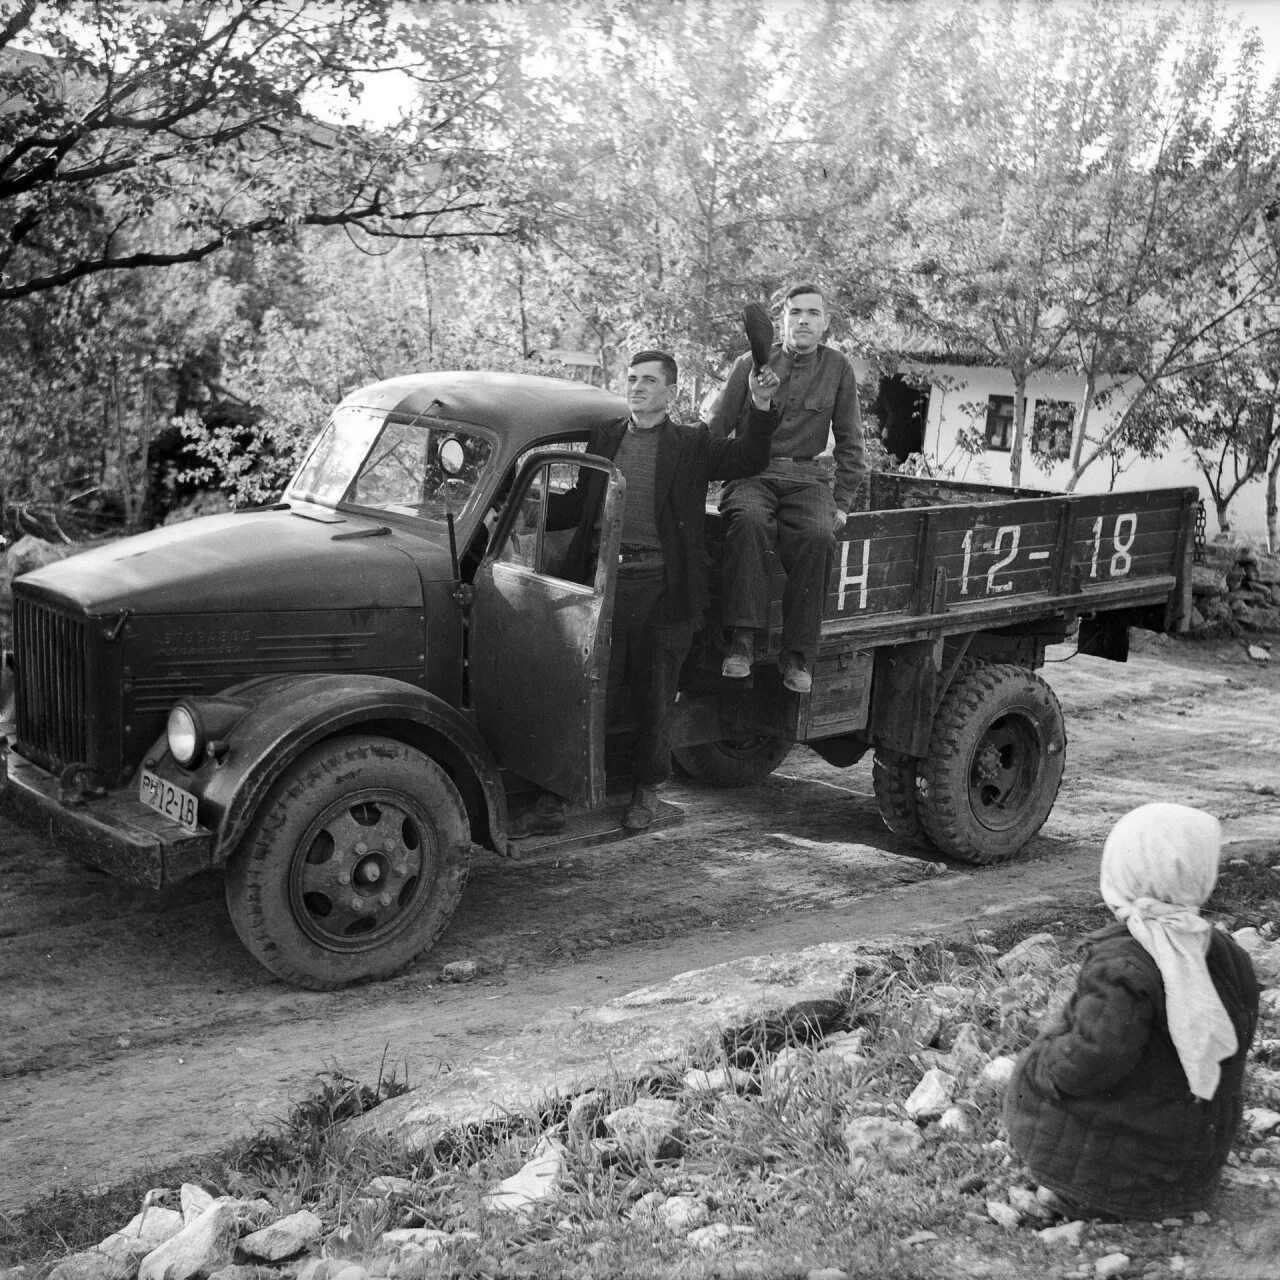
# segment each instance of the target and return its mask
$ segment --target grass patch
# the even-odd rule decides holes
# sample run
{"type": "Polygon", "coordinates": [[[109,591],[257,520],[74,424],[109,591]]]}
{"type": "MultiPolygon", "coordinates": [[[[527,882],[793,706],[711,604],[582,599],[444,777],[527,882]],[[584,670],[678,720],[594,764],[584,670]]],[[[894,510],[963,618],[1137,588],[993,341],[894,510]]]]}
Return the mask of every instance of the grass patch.
{"type": "MultiPolygon", "coordinates": [[[[0,1221],[0,1266],[22,1263],[36,1280],[67,1254],[91,1246],[133,1216],[148,1188],[196,1182],[215,1194],[266,1198],[282,1214],[308,1207],[326,1223],[325,1253],[387,1275],[387,1229],[426,1226],[453,1234],[449,1249],[397,1266],[397,1279],[506,1276],[799,1277],[824,1266],[883,1280],[964,1276],[1064,1276],[1111,1251],[1130,1255],[1129,1274],[1167,1274],[1175,1256],[1210,1256],[1230,1234],[1215,1225],[1091,1224],[1084,1256],[1051,1252],[1029,1229],[1006,1232],[988,1218],[984,1203],[1028,1182],[1001,1136],[999,1098],[977,1085],[977,1061],[959,1075],[967,1132],[927,1131],[923,1149],[895,1163],[850,1158],[843,1133],[858,1117],[896,1118],[925,1069],[969,1042],[983,1055],[1015,1054],[1033,1037],[1040,1017],[1071,989],[1073,943],[1112,918],[1100,903],[1082,898],[918,945],[906,953],[867,956],[855,972],[847,1000],[820,1002],[730,1033],[669,1070],[601,1083],[596,1097],[448,1134],[428,1150],[409,1150],[395,1140],[352,1135],[342,1124],[406,1090],[408,1082],[384,1074],[366,1087],[335,1070],[277,1126],[207,1159],[149,1171],[98,1195],[58,1193],[0,1221]],[[608,1145],[602,1115],[644,1097],[677,1101],[683,1151],[676,1159],[637,1158],[608,1145]],[[539,1138],[551,1132],[568,1153],[556,1193],[525,1215],[500,1215],[485,1209],[484,1195],[523,1166],[539,1138]],[[1062,962],[1008,977],[993,962],[1008,947],[1037,931],[1060,941],[1062,962]],[[739,1072],[739,1088],[701,1093],[684,1083],[685,1068],[739,1072]],[[689,1223],[706,1223],[722,1234],[714,1248],[702,1250],[687,1237],[689,1223]],[[822,1051],[851,1035],[861,1037],[858,1055],[822,1051]],[[370,1180],[403,1178],[393,1193],[371,1194],[370,1180]]],[[[1280,922],[1280,874],[1260,860],[1225,864],[1205,915],[1233,929],[1280,922]]],[[[1242,1212],[1275,1213],[1262,1191],[1233,1193],[1242,1212]]],[[[1244,1163],[1270,1161],[1268,1150],[1242,1141],[1244,1163]]]]}

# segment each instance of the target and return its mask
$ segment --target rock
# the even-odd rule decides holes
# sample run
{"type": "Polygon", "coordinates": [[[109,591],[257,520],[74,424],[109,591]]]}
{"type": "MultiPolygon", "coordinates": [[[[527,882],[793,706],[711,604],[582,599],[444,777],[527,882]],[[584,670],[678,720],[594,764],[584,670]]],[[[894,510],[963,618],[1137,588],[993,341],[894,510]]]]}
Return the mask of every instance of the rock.
{"type": "Polygon", "coordinates": [[[529,1161],[514,1175],[502,1181],[495,1190],[485,1195],[483,1203],[489,1210],[504,1212],[525,1212],[552,1194],[562,1170],[567,1153],[563,1145],[553,1138],[544,1135],[538,1142],[529,1161]]]}
{"type": "Polygon", "coordinates": [[[806,1274],[805,1280],[849,1280],[849,1273],[837,1267],[827,1267],[809,1270],[806,1274]]]}
{"type": "Polygon", "coordinates": [[[979,1084],[985,1089],[1001,1094],[1005,1092],[1012,1077],[1016,1063],[1016,1059],[1005,1054],[993,1058],[983,1067],[979,1075],[979,1084]]]}
{"type": "Polygon", "coordinates": [[[950,1046],[945,1057],[945,1061],[956,1076],[967,1076],[979,1071],[986,1061],[986,1052],[983,1047],[977,1027],[972,1022],[963,1022],[956,1029],[950,1046]]]}
{"type": "Polygon", "coordinates": [[[1244,1109],[1243,1116],[1244,1122],[1252,1138],[1257,1139],[1265,1137],[1280,1128],[1280,1112],[1266,1108],[1256,1107],[1244,1109]]]}
{"type": "Polygon", "coordinates": [[[764,1066],[762,1074],[764,1081],[774,1085],[780,1084],[789,1078],[806,1063],[813,1060],[812,1052],[799,1046],[789,1045],[783,1048],[764,1066]]]}
{"type": "Polygon", "coordinates": [[[12,576],[16,577],[68,557],[84,549],[76,544],[55,544],[31,535],[24,535],[9,548],[4,557],[6,569],[12,576]]]}
{"type": "Polygon", "coordinates": [[[692,1069],[684,1074],[682,1084],[685,1091],[693,1093],[722,1093],[730,1091],[739,1091],[750,1086],[752,1077],[750,1073],[736,1067],[721,1067],[711,1070],[692,1069]]]}
{"type": "Polygon", "coordinates": [[[876,1159],[892,1167],[905,1162],[923,1146],[923,1138],[915,1124],[879,1116],[863,1116],[850,1121],[843,1130],[843,1138],[851,1159],[859,1158],[876,1159]]]}
{"type": "Polygon", "coordinates": [[[97,1246],[100,1251],[122,1260],[128,1259],[136,1263],[180,1231],[184,1225],[183,1215],[175,1210],[158,1206],[153,1208],[145,1208],[118,1231],[108,1236],[97,1246]]]}
{"type": "Polygon", "coordinates": [[[1051,1247],[1063,1245],[1073,1248],[1079,1248],[1085,1224],[1081,1219],[1037,1230],[1036,1234],[1043,1243],[1051,1247]]]}
{"type": "Polygon", "coordinates": [[[935,1043],[942,1029],[943,1015],[941,1007],[932,1000],[926,999],[916,1003],[912,1011],[912,1035],[918,1045],[924,1049],[935,1043]]]}
{"type": "Polygon", "coordinates": [[[727,1224],[721,1223],[716,1223],[693,1230],[686,1238],[689,1243],[699,1249],[710,1251],[717,1249],[730,1237],[734,1234],[731,1228],[727,1224]]]}
{"type": "Polygon", "coordinates": [[[684,1233],[707,1224],[710,1215],[705,1203],[691,1196],[677,1195],[667,1199],[658,1210],[656,1215],[659,1221],[669,1230],[676,1233],[684,1233]]]}
{"type": "Polygon", "coordinates": [[[263,1275],[267,1273],[265,1268],[249,1264],[237,1264],[233,1263],[221,1268],[210,1275],[207,1280],[262,1280],[263,1275]]]}
{"type": "Polygon", "coordinates": [[[1192,578],[1192,592],[1195,597],[1213,597],[1225,595],[1228,590],[1227,580],[1224,573],[1207,565],[1193,565],[1192,578]]]}
{"type": "Polygon", "coordinates": [[[1242,626],[1249,630],[1263,632],[1269,632],[1280,631],[1280,608],[1273,606],[1259,606],[1252,609],[1247,609],[1245,613],[1238,615],[1242,626]]]}
{"type": "Polygon", "coordinates": [[[956,1083],[955,1077],[937,1068],[930,1068],[925,1074],[904,1104],[904,1109],[909,1117],[918,1120],[929,1120],[941,1116],[953,1100],[956,1083]]]}
{"type": "Polygon", "coordinates": [[[1263,1099],[1271,1109],[1280,1109],[1280,1071],[1251,1064],[1248,1077],[1256,1091],[1262,1095],[1263,1099]]]}
{"type": "Polygon", "coordinates": [[[973,1137],[974,1127],[972,1120],[964,1107],[954,1105],[947,1108],[938,1119],[937,1126],[940,1131],[956,1138],[973,1137]]]}
{"type": "Polygon", "coordinates": [[[1104,1278],[1123,1274],[1128,1268],[1130,1264],[1130,1257],[1124,1253],[1116,1252],[1104,1256],[1096,1260],[1094,1264],[1094,1273],[1097,1277],[1104,1278]]]}
{"type": "Polygon", "coordinates": [[[479,964],[473,960],[462,960],[448,963],[440,971],[440,981],[447,983],[464,983],[472,981],[479,974],[479,964]]]}
{"type": "Polygon", "coordinates": [[[1007,1198],[1011,1206],[1017,1210],[1022,1217],[1042,1222],[1048,1222],[1053,1218],[1052,1210],[1040,1200],[1035,1192],[1022,1187],[1011,1187],[1007,1193],[1007,1198]]]}
{"type": "Polygon", "coordinates": [[[1267,649],[1255,644],[1250,644],[1246,650],[1250,659],[1261,662],[1265,662],[1270,660],[1270,653],[1267,649]]]}
{"type": "Polygon", "coordinates": [[[571,1104],[567,1119],[568,1136],[571,1144],[580,1146],[594,1139],[598,1134],[599,1126],[609,1106],[607,1095],[594,1089],[576,1096],[571,1104]]]}
{"type": "Polygon", "coordinates": [[[903,1247],[912,1247],[939,1239],[938,1233],[927,1230],[921,1230],[899,1241],[898,1244],[903,1247]]]}
{"type": "Polygon", "coordinates": [[[189,1223],[203,1214],[212,1205],[214,1198],[212,1194],[198,1185],[189,1183],[182,1185],[179,1193],[182,1217],[185,1223],[189,1223]]]}
{"type": "Polygon", "coordinates": [[[676,1158],[683,1149],[683,1138],[678,1121],[678,1108],[676,1102],[648,1097],[640,1097],[630,1106],[613,1111],[604,1117],[604,1125],[619,1145],[620,1151],[634,1159],[648,1160],[676,1158]]]}
{"type": "Polygon", "coordinates": [[[365,1193],[371,1196],[386,1198],[410,1198],[417,1194],[417,1185],[412,1179],[388,1175],[379,1175],[369,1180],[364,1189],[365,1193]]]}
{"type": "Polygon", "coordinates": [[[1253,582],[1270,586],[1280,585],[1280,557],[1266,554],[1259,554],[1251,566],[1248,577],[1253,582]]]}
{"type": "Polygon", "coordinates": [[[1268,939],[1250,955],[1260,986],[1273,987],[1280,982],[1280,944],[1268,939]]]}
{"type": "Polygon", "coordinates": [[[313,1258],[303,1263],[294,1280],[329,1280],[330,1272],[346,1264],[340,1260],[331,1258],[313,1258]]]}
{"type": "Polygon", "coordinates": [[[273,1262],[282,1260],[302,1252],[321,1237],[325,1228],[322,1220],[315,1214],[307,1210],[301,1210],[240,1238],[239,1248],[251,1257],[273,1262]]]}
{"type": "Polygon", "coordinates": [[[1280,1017],[1280,987],[1272,987],[1261,991],[1259,1001],[1261,1014],[1273,1018],[1280,1017]]]}
{"type": "Polygon", "coordinates": [[[629,1212],[629,1216],[633,1219],[653,1218],[665,1203],[666,1197],[662,1191],[656,1189],[642,1195],[635,1203],[629,1212]]]}
{"type": "Polygon", "coordinates": [[[1036,933],[1020,942],[995,961],[996,966],[1007,978],[1030,970],[1056,967],[1060,958],[1060,947],[1054,935],[1046,933],[1036,933]]]}
{"type": "Polygon", "coordinates": [[[369,1280],[369,1273],[366,1268],[356,1263],[350,1262],[341,1263],[337,1260],[332,1260],[325,1280],[369,1280]]]}
{"type": "Polygon", "coordinates": [[[986,1200],[986,1214],[1003,1229],[1011,1231],[1017,1228],[1021,1220],[1021,1216],[1015,1208],[1003,1201],[986,1200]]]}
{"type": "MultiPolygon", "coordinates": [[[[195,1277],[206,1276],[232,1262],[239,1229],[236,1201],[229,1197],[213,1198],[202,1213],[187,1222],[180,1231],[144,1258],[138,1272],[139,1280],[191,1280],[195,1277]]],[[[184,1219],[186,1215],[188,1186],[183,1188],[184,1219]]],[[[199,1197],[194,1195],[189,1198],[192,1205],[199,1202],[199,1197]]],[[[197,1193],[203,1189],[193,1188],[197,1193]]]]}
{"type": "Polygon", "coordinates": [[[816,1055],[816,1061],[824,1065],[857,1070],[869,1060],[864,1052],[865,1031],[860,1029],[828,1036],[816,1055]]]}
{"type": "Polygon", "coordinates": [[[118,1257],[96,1250],[91,1250],[73,1254],[59,1262],[49,1273],[49,1280],[130,1280],[136,1273],[136,1261],[125,1257],[118,1257]]]}
{"type": "Polygon", "coordinates": [[[450,1233],[437,1228],[417,1227],[413,1228],[396,1228],[384,1232],[379,1242],[384,1247],[398,1252],[402,1250],[414,1250],[419,1252],[432,1253],[440,1251],[450,1239],[450,1233]]]}

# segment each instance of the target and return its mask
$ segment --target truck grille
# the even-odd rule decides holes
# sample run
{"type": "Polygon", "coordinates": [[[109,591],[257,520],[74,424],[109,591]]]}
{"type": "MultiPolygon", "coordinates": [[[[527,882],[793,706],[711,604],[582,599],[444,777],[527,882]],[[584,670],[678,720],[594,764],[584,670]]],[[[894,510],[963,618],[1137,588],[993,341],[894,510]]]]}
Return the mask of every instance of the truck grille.
{"type": "Polygon", "coordinates": [[[14,619],[16,723],[19,751],[42,767],[57,771],[67,764],[88,760],[86,703],[88,678],[87,629],[84,618],[15,593],[14,619]]]}

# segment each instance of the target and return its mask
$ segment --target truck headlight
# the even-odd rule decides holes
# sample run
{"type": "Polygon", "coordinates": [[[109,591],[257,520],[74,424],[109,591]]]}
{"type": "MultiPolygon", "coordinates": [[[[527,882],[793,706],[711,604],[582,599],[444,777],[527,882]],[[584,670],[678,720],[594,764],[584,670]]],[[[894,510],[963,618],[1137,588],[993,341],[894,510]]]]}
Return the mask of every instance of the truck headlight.
{"type": "Polygon", "coordinates": [[[185,768],[197,760],[203,751],[205,743],[204,730],[194,709],[185,703],[177,703],[169,713],[166,729],[168,749],[177,763],[185,768]]]}

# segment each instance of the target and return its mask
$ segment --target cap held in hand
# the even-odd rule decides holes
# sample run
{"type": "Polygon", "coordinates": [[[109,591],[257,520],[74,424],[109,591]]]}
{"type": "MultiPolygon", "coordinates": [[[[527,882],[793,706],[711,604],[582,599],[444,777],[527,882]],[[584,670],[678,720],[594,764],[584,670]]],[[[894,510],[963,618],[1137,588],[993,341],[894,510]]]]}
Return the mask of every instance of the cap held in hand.
{"type": "Polygon", "coordinates": [[[774,326],[768,310],[759,302],[750,302],[743,308],[742,319],[755,367],[761,369],[767,365],[774,340],[774,326]]]}

